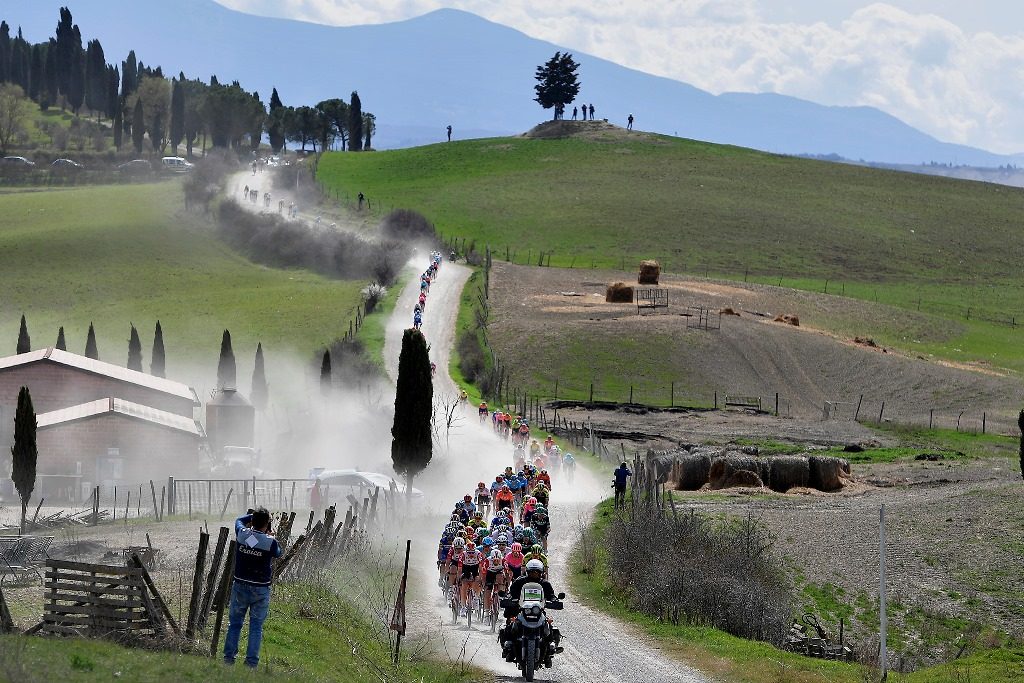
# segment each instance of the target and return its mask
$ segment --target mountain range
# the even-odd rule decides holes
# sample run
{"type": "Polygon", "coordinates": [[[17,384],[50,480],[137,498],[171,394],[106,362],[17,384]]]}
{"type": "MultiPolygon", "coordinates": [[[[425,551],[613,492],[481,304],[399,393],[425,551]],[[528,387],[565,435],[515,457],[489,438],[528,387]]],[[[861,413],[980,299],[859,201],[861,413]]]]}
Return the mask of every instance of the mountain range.
{"type": "MultiPolygon", "coordinates": [[[[34,43],[53,35],[60,5],[68,6],[85,39],[99,38],[110,62],[119,64],[131,48],[146,65],[162,65],[165,74],[239,81],[244,88],[257,90],[266,103],[274,86],[286,105],[302,105],[359,91],[364,108],[377,116],[376,148],[405,147],[444,140],[446,125],[453,125],[454,138],[519,134],[551,116],[533,101],[534,70],[562,47],[460,10],[442,9],[409,20],[377,25],[337,27],[244,14],[205,0],[0,0],[0,17],[34,43]]],[[[682,82],[637,71],[597,57],[575,52],[580,65],[581,101],[594,104],[596,116],[624,126],[631,112],[637,129],[788,154],[837,155],[846,159],[895,164],[937,163],[988,167],[1024,163],[1024,154],[1004,155],[938,140],[875,108],[827,106],[779,94],[729,93],[715,95],[682,82]]]]}

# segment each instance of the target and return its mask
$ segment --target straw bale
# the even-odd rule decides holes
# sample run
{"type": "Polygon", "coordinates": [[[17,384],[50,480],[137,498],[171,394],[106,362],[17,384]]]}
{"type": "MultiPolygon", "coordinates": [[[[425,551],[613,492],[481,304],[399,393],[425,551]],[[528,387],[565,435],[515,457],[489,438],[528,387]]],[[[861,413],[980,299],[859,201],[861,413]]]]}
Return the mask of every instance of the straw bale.
{"type": "Polygon", "coordinates": [[[646,285],[655,285],[659,284],[661,269],[660,264],[654,260],[643,260],[640,265],[640,269],[638,277],[638,283],[646,285]]]}
{"type": "Polygon", "coordinates": [[[606,291],[606,302],[611,303],[633,303],[634,293],[634,288],[622,282],[618,282],[608,285],[606,291]]]}
{"type": "Polygon", "coordinates": [[[676,490],[698,490],[708,483],[711,466],[711,457],[706,453],[683,454],[677,458],[680,476],[676,486],[676,490]]]}
{"type": "Polygon", "coordinates": [[[785,492],[794,487],[804,487],[808,486],[810,470],[808,458],[800,456],[777,456],[770,459],[770,472],[768,482],[769,487],[775,492],[785,492]]]}
{"type": "Polygon", "coordinates": [[[732,474],[739,470],[747,470],[755,473],[759,472],[758,459],[753,457],[737,453],[730,453],[713,461],[709,473],[709,482],[712,489],[719,489],[725,487],[727,481],[732,474]]]}
{"type": "Polygon", "coordinates": [[[750,487],[759,488],[764,486],[762,479],[756,473],[749,470],[736,470],[730,474],[725,483],[724,488],[737,488],[741,487],[745,488],[750,487]]]}
{"type": "Polygon", "coordinates": [[[809,457],[809,485],[813,488],[823,491],[834,491],[843,487],[843,479],[850,477],[850,469],[849,462],[844,459],[830,456],[816,456],[809,457]]]}

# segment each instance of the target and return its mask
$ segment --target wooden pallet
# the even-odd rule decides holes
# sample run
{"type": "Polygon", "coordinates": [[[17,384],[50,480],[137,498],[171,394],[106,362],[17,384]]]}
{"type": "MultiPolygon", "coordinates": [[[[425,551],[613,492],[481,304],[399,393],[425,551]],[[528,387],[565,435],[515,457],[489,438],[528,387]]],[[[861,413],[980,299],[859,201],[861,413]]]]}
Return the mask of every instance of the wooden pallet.
{"type": "Polygon", "coordinates": [[[152,617],[157,614],[144,579],[144,568],[101,565],[50,559],[46,561],[43,621],[39,630],[44,633],[98,637],[120,632],[140,635],[153,634],[159,630],[159,622],[152,617]]]}

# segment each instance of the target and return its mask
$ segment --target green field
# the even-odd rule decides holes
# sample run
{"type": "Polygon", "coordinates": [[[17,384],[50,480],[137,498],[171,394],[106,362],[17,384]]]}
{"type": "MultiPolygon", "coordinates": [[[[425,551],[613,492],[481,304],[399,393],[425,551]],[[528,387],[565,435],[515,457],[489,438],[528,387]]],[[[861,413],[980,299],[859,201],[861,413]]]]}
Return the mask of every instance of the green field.
{"type": "Polygon", "coordinates": [[[25,313],[34,349],[54,344],[59,326],[64,325],[69,351],[83,353],[89,321],[95,322],[101,359],[122,365],[126,360],[130,322],[135,324],[143,340],[144,366],[148,366],[155,320],[162,321],[169,377],[199,362],[211,366],[216,362],[222,330],[230,329],[241,378],[258,341],[262,341],[270,363],[276,354],[294,353],[304,360],[346,331],[365,283],[332,280],[300,270],[279,270],[253,264],[218,241],[210,218],[184,210],[177,182],[129,186],[107,186],[62,190],[0,193],[0,269],[4,284],[0,307],[0,355],[14,354],[20,316],[25,313]]]}
{"type": "MultiPolygon", "coordinates": [[[[499,138],[475,140],[363,155],[331,153],[322,158],[317,178],[329,190],[364,193],[386,207],[405,207],[422,211],[444,235],[491,246],[496,257],[537,264],[539,252],[549,253],[551,266],[634,268],[640,258],[659,258],[666,271],[782,285],[807,290],[834,293],[936,314],[939,320],[956,320],[963,332],[941,342],[912,348],[959,360],[981,359],[999,366],[1024,371],[1019,348],[1024,338],[1017,321],[1024,321],[1024,281],[1018,275],[1022,253],[1018,232],[1024,209],[1024,189],[794,158],[670,137],[612,132],[599,136],[552,139],[499,138]]],[[[913,343],[898,323],[879,324],[878,341],[908,349],[913,343]]]]}

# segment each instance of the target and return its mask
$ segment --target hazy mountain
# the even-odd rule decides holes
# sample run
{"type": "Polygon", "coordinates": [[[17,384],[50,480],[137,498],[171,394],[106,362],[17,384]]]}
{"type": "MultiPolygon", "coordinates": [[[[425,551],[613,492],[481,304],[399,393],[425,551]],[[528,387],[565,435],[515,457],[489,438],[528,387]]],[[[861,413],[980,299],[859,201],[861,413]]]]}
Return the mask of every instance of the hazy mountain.
{"type": "MultiPolygon", "coordinates": [[[[190,77],[239,80],[244,87],[258,90],[265,101],[275,85],[286,105],[310,104],[358,90],[365,108],[377,114],[379,130],[373,145],[379,148],[414,145],[442,140],[448,123],[454,126],[455,138],[521,133],[550,115],[532,101],[534,68],[561,48],[459,10],[440,10],[411,20],[381,25],[335,27],[245,15],[205,0],[0,0],[0,16],[34,42],[53,34],[61,4],[69,6],[84,38],[100,38],[109,61],[122,60],[132,48],[145,64],[162,66],[166,74],[186,73],[190,77]]],[[[653,76],[577,52],[582,83],[581,100],[594,104],[597,116],[625,126],[626,115],[633,112],[638,129],[791,154],[836,154],[849,159],[912,164],[933,162],[990,166],[1024,162],[1024,155],[1007,156],[939,141],[872,107],[829,107],[782,95],[729,93],[716,96],[679,81],[653,76]]]]}

